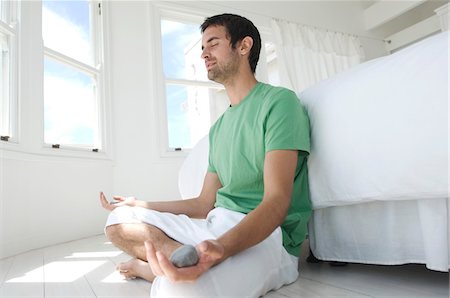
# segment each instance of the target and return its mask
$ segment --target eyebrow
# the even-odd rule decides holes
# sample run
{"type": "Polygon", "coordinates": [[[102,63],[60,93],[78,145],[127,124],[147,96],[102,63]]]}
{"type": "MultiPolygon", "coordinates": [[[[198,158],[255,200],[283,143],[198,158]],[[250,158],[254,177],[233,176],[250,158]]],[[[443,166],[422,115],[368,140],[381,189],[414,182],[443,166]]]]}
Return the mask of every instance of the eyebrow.
{"type": "MultiPolygon", "coordinates": [[[[206,41],[206,45],[207,44],[217,39],[221,39],[218,37],[214,36],[210,38],[206,41]]],[[[201,48],[203,51],[204,47],[203,44],[201,48]]]]}

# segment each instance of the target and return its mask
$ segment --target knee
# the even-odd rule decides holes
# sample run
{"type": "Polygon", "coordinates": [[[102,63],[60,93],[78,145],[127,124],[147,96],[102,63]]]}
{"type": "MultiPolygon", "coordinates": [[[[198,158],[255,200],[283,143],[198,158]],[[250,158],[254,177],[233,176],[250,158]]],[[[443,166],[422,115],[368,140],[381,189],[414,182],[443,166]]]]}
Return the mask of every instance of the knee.
{"type": "Polygon", "coordinates": [[[124,230],[121,224],[114,224],[116,225],[111,225],[106,227],[105,230],[105,234],[108,239],[113,243],[116,243],[121,241],[125,236],[124,230]]]}
{"type": "Polygon", "coordinates": [[[154,236],[151,230],[151,226],[144,224],[136,224],[120,223],[112,225],[106,227],[105,232],[108,239],[113,243],[120,243],[124,241],[137,241],[142,240],[142,242],[145,240],[153,240],[154,236]]]}

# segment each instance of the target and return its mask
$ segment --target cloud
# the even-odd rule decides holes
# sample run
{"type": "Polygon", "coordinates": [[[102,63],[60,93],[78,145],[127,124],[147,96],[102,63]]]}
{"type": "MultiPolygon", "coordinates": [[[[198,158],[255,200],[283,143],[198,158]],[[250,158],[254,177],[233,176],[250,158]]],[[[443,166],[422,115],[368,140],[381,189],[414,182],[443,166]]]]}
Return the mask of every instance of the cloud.
{"type": "Polygon", "coordinates": [[[42,26],[44,41],[44,45],[49,48],[57,51],[88,64],[92,64],[93,62],[92,48],[90,40],[89,32],[87,32],[80,26],[73,23],[68,19],[62,17],[43,5],[43,28],[42,26]]]}
{"type": "Polygon", "coordinates": [[[45,142],[53,144],[74,144],[83,143],[86,145],[92,145],[93,140],[87,144],[85,142],[95,135],[98,121],[97,116],[97,111],[94,91],[91,85],[87,85],[81,81],[73,78],[69,79],[52,75],[46,74],[44,84],[45,106],[45,120],[46,124],[45,135],[45,142]]]}

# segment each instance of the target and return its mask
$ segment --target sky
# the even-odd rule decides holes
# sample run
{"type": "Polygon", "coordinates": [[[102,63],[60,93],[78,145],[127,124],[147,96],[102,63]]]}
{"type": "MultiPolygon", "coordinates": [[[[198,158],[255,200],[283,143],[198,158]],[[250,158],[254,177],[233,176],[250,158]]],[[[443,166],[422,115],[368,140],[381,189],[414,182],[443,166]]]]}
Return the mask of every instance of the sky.
{"type": "MultiPolygon", "coordinates": [[[[189,79],[193,79],[186,70],[186,64],[185,49],[193,43],[201,39],[200,29],[198,24],[184,24],[166,20],[161,21],[162,47],[164,71],[165,78],[189,79]]],[[[191,132],[192,127],[186,124],[190,124],[188,98],[188,91],[186,87],[178,85],[170,85],[166,87],[167,108],[168,114],[169,148],[190,148],[196,140],[191,139],[193,136],[191,132]]]]}
{"type": "MultiPolygon", "coordinates": [[[[91,76],[48,58],[44,62],[44,87],[45,143],[94,146],[96,142],[96,136],[98,125],[94,93],[94,80],[91,76]]],[[[93,66],[93,61],[90,32],[89,7],[88,1],[43,1],[43,33],[44,45],[65,55],[93,66]]]]}

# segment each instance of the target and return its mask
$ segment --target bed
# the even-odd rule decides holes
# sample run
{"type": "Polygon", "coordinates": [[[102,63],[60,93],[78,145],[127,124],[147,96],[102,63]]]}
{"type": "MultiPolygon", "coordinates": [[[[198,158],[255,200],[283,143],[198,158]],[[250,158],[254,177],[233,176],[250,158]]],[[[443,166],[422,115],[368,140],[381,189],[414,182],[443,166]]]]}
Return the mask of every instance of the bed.
{"type": "Polygon", "coordinates": [[[311,194],[314,211],[309,227],[310,246],[315,257],[322,260],[380,264],[424,263],[431,270],[449,271],[449,175],[448,168],[449,80],[448,76],[449,62],[448,31],[431,37],[391,55],[367,62],[309,88],[299,95],[310,116],[312,148],[308,166],[311,194]]]}
{"type": "MultiPolygon", "coordinates": [[[[393,54],[364,63],[305,90],[299,96],[310,116],[312,148],[308,163],[311,197],[314,211],[309,226],[309,242],[313,255],[320,260],[391,265],[409,263],[423,263],[431,270],[449,271],[449,227],[448,116],[449,112],[448,77],[448,31],[431,37],[393,54]]],[[[198,196],[207,167],[208,141],[206,136],[195,147],[185,161],[179,173],[179,187],[182,197],[198,196]]]]}

